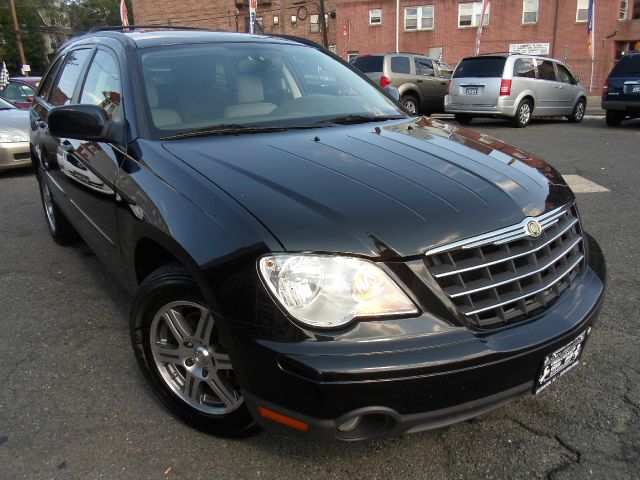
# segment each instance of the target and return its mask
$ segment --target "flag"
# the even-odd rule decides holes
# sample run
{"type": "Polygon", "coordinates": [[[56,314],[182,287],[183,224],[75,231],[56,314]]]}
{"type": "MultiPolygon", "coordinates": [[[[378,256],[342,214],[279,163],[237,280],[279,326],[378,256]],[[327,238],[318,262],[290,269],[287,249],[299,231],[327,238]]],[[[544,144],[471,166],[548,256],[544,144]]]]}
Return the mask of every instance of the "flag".
{"type": "Polygon", "coordinates": [[[3,60],[0,64],[0,90],[4,89],[7,86],[9,82],[9,74],[4,61],[3,60]]]}
{"type": "Polygon", "coordinates": [[[128,16],[128,12],[125,0],[121,0],[120,5],[119,12],[120,10],[120,16],[122,24],[124,27],[129,26],[128,16]]]}
{"type": "Polygon", "coordinates": [[[487,9],[489,8],[490,2],[489,0],[483,0],[482,11],[478,27],[476,39],[476,46],[475,55],[479,55],[481,32],[482,34],[484,20],[487,9]]]}
{"type": "Polygon", "coordinates": [[[594,17],[595,13],[594,10],[595,4],[595,0],[589,0],[588,9],[587,31],[588,35],[588,48],[590,56],[594,59],[594,46],[595,26],[594,22],[595,18],[594,17]]]}

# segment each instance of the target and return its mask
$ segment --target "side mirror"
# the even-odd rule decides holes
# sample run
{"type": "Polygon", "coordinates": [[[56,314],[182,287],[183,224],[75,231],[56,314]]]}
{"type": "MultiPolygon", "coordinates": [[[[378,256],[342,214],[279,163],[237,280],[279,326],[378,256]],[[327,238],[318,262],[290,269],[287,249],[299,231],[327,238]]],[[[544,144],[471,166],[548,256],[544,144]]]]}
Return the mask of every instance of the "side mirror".
{"type": "Polygon", "coordinates": [[[578,75],[577,75],[573,77],[573,79],[576,85],[579,84],[580,80],[580,76],[578,75]]]}
{"type": "Polygon", "coordinates": [[[399,102],[400,100],[400,93],[398,89],[390,85],[388,85],[383,89],[388,96],[399,102]]]}
{"type": "Polygon", "coordinates": [[[104,109],[96,105],[66,105],[52,108],[49,113],[48,118],[48,125],[51,135],[58,137],[92,141],[111,142],[123,144],[122,138],[124,129],[119,123],[109,119],[104,109]]]}

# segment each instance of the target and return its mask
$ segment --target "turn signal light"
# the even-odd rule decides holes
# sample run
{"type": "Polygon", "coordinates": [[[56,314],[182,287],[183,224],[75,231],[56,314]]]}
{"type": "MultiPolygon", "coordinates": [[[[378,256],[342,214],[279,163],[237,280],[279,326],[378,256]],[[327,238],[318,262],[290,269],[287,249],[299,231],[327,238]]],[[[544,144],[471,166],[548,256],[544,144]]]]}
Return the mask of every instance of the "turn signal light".
{"type": "Polygon", "coordinates": [[[381,76],[380,81],[380,85],[383,89],[384,88],[390,84],[390,80],[385,76],[381,76]]]}
{"type": "Polygon", "coordinates": [[[259,414],[268,419],[286,426],[302,431],[306,431],[309,429],[309,425],[306,423],[287,416],[274,411],[265,407],[258,407],[259,414]]]}
{"type": "Polygon", "coordinates": [[[502,79],[500,87],[500,96],[509,96],[511,92],[511,90],[512,80],[502,79]]]}

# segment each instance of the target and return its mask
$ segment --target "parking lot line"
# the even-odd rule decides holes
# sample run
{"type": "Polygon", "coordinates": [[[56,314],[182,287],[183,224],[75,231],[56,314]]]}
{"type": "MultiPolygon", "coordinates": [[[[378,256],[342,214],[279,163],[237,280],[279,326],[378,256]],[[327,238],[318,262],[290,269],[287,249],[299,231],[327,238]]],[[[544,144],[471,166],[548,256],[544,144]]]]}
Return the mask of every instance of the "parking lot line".
{"type": "Polygon", "coordinates": [[[576,193],[587,193],[606,192],[610,191],[604,187],[581,176],[577,175],[567,174],[568,175],[563,175],[563,177],[571,189],[576,193]]]}

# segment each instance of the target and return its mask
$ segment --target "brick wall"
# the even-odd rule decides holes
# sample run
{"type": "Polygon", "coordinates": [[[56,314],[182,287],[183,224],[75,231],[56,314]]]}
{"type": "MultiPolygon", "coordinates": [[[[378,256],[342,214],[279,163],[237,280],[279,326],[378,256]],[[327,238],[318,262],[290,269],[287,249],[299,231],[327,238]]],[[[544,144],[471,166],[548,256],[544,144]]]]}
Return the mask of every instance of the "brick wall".
{"type": "MultiPolygon", "coordinates": [[[[154,0],[131,0],[135,24],[169,24],[202,27],[244,32],[247,24],[248,10],[248,0],[165,0],[161,3],[154,0]]],[[[257,17],[261,17],[265,33],[296,35],[314,40],[319,43],[323,42],[321,32],[312,32],[311,17],[319,13],[319,1],[281,0],[257,0],[257,17]],[[295,15],[298,22],[294,25],[290,18],[295,15]],[[274,16],[278,16],[278,25],[274,27],[274,16]]],[[[336,45],[336,20],[329,17],[327,33],[329,46],[336,45]]],[[[336,0],[325,0],[325,13],[328,14],[336,8],[336,0]]]]}
{"type": "MultiPolygon", "coordinates": [[[[582,84],[589,89],[591,73],[591,58],[588,47],[587,23],[576,23],[577,0],[540,0],[538,20],[535,24],[522,24],[523,0],[491,0],[490,25],[483,28],[480,53],[508,51],[510,43],[550,43],[550,56],[566,61],[574,74],[580,75],[582,84]]],[[[430,48],[443,46],[443,59],[454,66],[461,58],[475,53],[476,28],[458,28],[458,5],[466,0],[400,0],[400,14],[399,51],[414,52],[428,54],[430,48]],[[426,31],[404,31],[404,8],[418,5],[435,5],[434,20],[434,29],[426,31]]],[[[337,6],[337,53],[344,58],[350,53],[394,52],[396,47],[396,0],[339,0],[337,6]],[[382,25],[369,26],[369,9],[382,8],[382,25]]],[[[617,49],[626,49],[626,42],[640,41],[640,20],[619,21],[619,0],[596,0],[595,31],[594,94],[600,93],[602,85],[614,63],[617,49]],[[603,39],[616,31],[616,35],[608,39],[603,39]]]]}

